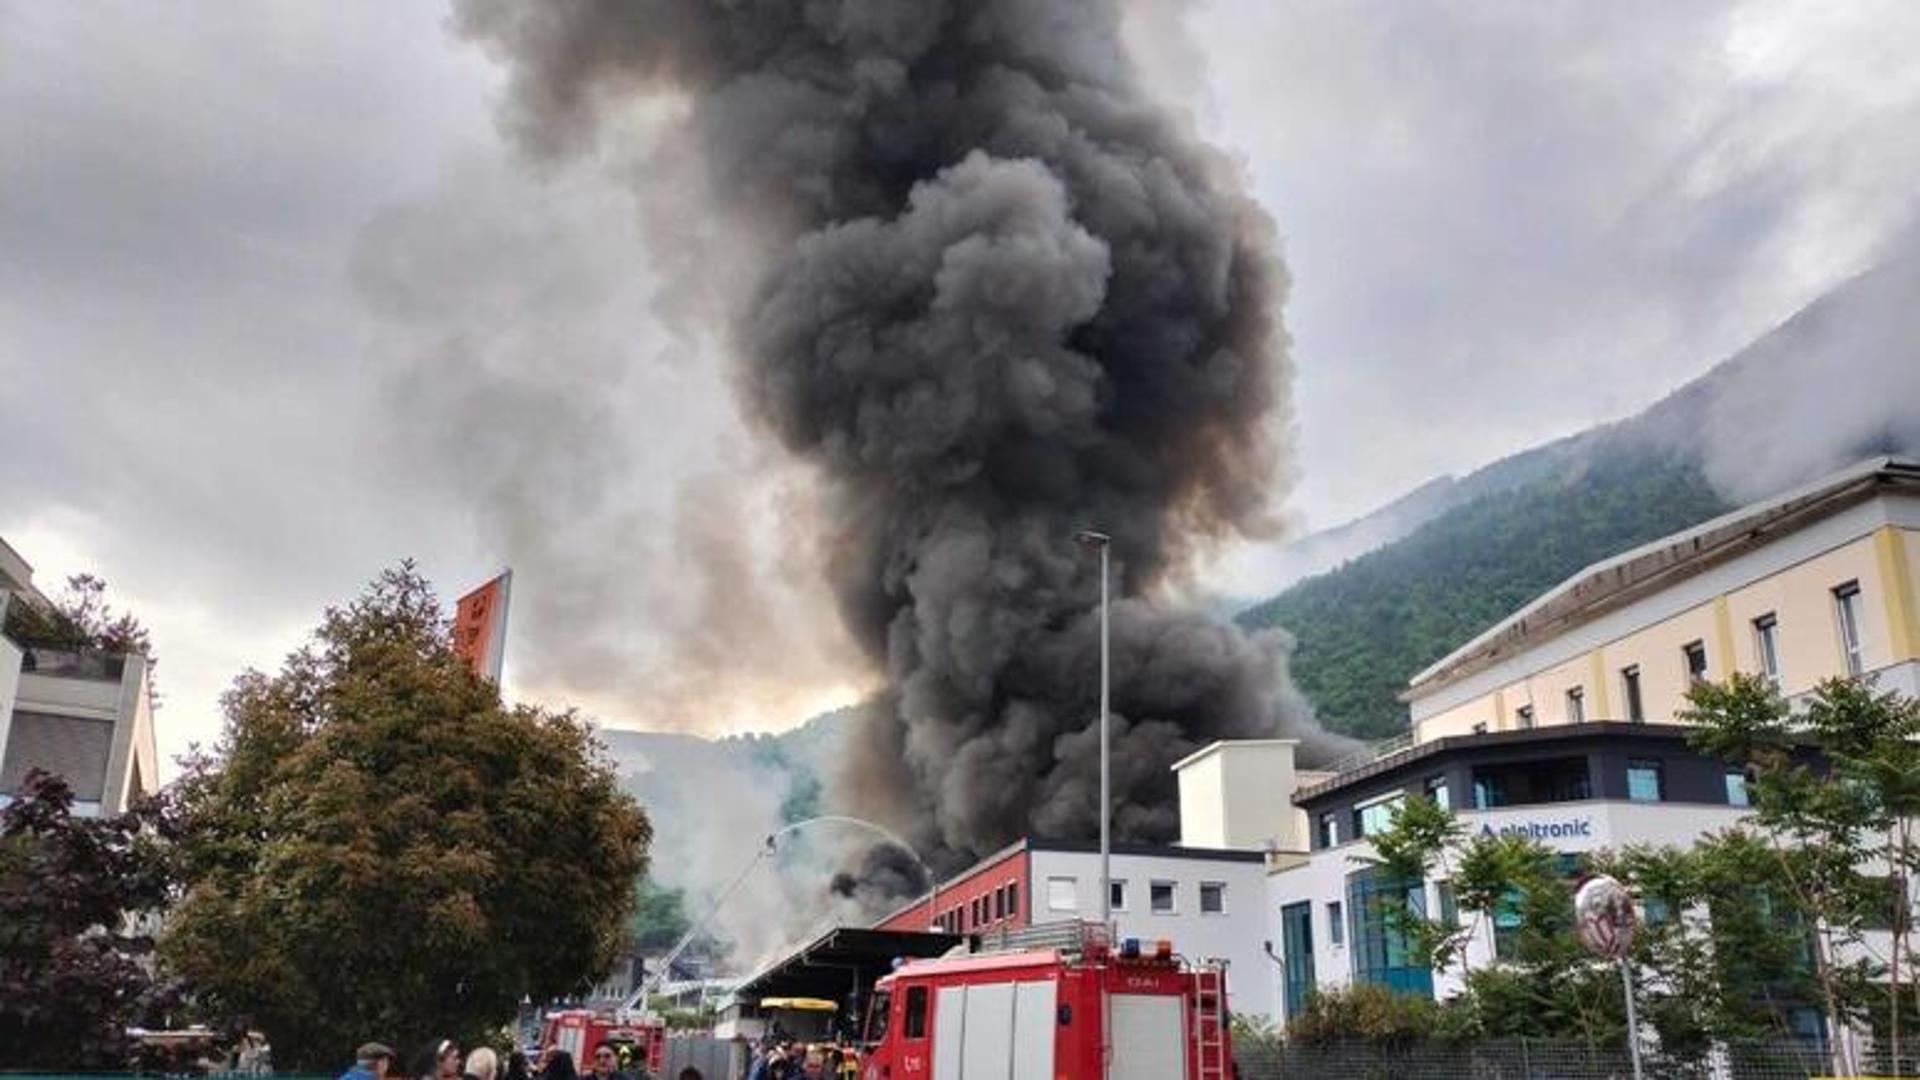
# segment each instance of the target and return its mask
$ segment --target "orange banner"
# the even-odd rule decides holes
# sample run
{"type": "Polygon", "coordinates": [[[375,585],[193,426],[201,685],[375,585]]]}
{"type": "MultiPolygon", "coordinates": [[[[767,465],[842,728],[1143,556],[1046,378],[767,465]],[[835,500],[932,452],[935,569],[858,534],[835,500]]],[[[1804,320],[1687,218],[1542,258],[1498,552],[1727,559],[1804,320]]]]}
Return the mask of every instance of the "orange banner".
{"type": "Polygon", "coordinates": [[[498,682],[501,678],[511,578],[510,569],[459,599],[456,606],[453,630],[455,651],[469,663],[475,673],[498,682]]]}

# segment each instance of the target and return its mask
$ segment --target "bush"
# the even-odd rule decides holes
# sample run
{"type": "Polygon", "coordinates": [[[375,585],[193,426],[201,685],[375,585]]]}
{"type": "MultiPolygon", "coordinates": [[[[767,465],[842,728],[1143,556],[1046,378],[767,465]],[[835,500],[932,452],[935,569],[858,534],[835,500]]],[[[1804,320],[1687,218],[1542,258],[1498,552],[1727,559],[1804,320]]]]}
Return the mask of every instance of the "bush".
{"type": "Polygon", "coordinates": [[[1442,1007],[1424,995],[1400,993],[1381,986],[1358,985],[1345,988],[1319,991],[1309,999],[1303,1012],[1289,1022],[1287,1030],[1291,1042],[1313,1045],[1359,1042],[1403,1046],[1444,1034],[1442,1007]]]}

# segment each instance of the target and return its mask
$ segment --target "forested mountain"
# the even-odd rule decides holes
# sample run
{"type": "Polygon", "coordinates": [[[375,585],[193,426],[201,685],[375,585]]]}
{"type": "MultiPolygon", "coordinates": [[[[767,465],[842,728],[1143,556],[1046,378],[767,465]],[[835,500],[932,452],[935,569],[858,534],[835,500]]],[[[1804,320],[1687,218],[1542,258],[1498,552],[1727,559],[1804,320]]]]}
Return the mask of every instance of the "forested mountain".
{"type": "Polygon", "coordinates": [[[1727,509],[1697,466],[1653,452],[1617,452],[1452,509],[1402,539],[1298,585],[1242,614],[1243,625],[1285,627],[1296,637],[1293,674],[1328,728],[1361,737],[1382,737],[1405,729],[1407,708],[1396,699],[1412,675],[1519,606],[1591,562],[1704,520],[1727,509]]]}
{"type": "Polygon", "coordinates": [[[1362,534],[1393,527],[1401,536],[1328,572],[1299,582],[1240,614],[1245,626],[1284,626],[1298,642],[1291,671],[1329,728],[1358,736],[1378,737],[1404,730],[1407,710],[1396,698],[1412,675],[1586,565],[1876,454],[1920,455],[1920,271],[1919,231],[1902,239],[1880,265],[1834,289],[1747,347],[1638,415],[1505,458],[1460,480],[1436,480],[1351,526],[1362,534]]]}

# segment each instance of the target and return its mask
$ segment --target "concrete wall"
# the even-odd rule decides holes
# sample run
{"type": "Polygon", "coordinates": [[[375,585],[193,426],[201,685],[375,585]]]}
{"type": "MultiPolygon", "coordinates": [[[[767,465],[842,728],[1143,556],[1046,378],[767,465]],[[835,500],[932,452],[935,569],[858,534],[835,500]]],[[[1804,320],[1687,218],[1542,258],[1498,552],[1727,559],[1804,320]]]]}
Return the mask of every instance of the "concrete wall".
{"type": "MultiPolygon", "coordinates": [[[[1144,942],[1171,939],[1176,952],[1192,960],[1215,958],[1228,961],[1228,1001],[1232,1011],[1271,1019],[1277,1015],[1269,960],[1263,951],[1269,939],[1265,906],[1267,896],[1265,859],[1225,859],[1115,854],[1112,858],[1112,879],[1126,883],[1126,909],[1113,913],[1118,938],[1136,937],[1144,942]],[[1157,881],[1174,883],[1174,912],[1158,914],[1149,909],[1150,884],[1157,881]],[[1224,910],[1218,914],[1201,913],[1199,896],[1201,883],[1223,884],[1224,910]]],[[[1099,918],[1100,861],[1097,853],[1035,850],[1031,853],[1036,922],[1099,918]],[[1051,910],[1046,903],[1049,879],[1072,879],[1078,911],[1051,910]]]]}
{"type": "Polygon", "coordinates": [[[1754,619],[1773,614],[1784,692],[1790,696],[1807,692],[1820,680],[1847,673],[1832,589],[1848,581],[1859,582],[1862,659],[1866,671],[1887,673],[1920,658],[1920,538],[1920,499],[1887,497],[1864,503],[1536,644],[1456,682],[1424,690],[1410,705],[1416,740],[1517,728],[1519,708],[1532,705],[1536,727],[1568,721],[1567,690],[1583,690],[1586,720],[1628,719],[1624,669],[1638,667],[1645,720],[1667,723],[1682,706],[1689,680],[1682,647],[1697,640],[1706,648],[1708,677],[1718,681],[1733,671],[1761,671],[1754,619]]]}
{"type": "Polygon", "coordinates": [[[151,705],[149,665],[145,657],[130,654],[125,660],[120,680],[91,678],[18,671],[17,663],[10,669],[17,673],[18,685],[13,704],[17,709],[112,722],[114,726],[106,768],[106,782],[99,810],[107,814],[122,812],[138,794],[151,793],[158,788],[158,760],[151,705]]]}
{"type": "MultiPolygon", "coordinates": [[[[9,639],[0,636],[0,761],[4,761],[11,718],[14,710],[21,676],[22,651],[9,639]]],[[[7,794],[0,791],[0,796],[7,794]]]]}
{"type": "Polygon", "coordinates": [[[1300,851],[1306,848],[1305,815],[1290,803],[1300,781],[1295,766],[1296,740],[1260,740],[1218,742],[1175,764],[1180,796],[1181,845],[1196,848],[1300,851]]]}

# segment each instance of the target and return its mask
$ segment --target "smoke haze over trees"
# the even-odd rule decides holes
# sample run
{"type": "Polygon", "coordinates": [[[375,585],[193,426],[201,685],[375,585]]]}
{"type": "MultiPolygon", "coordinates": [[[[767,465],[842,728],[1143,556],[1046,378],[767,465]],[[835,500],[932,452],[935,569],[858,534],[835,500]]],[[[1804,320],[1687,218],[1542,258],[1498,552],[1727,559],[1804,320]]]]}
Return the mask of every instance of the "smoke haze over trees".
{"type": "Polygon", "coordinates": [[[1511,456],[1458,481],[1436,481],[1372,517],[1405,533],[1327,573],[1300,582],[1241,614],[1245,625],[1286,627],[1300,642],[1294,657],[1297,680],[1329,728],[1370,739],[1404,730],[1408,712],[1396,697],[1414,674],[1583,566],[1878,454],[1920,455],[1920,313],[1920,230],[1907,230],[1877,267],[1843,284],[1734,355],[1638,415],[1511,456]]]}
{"type": "Polygon", "coordinates": [[[1271,530],[1270,506],[1288,480],[1279,443],[1289,417],[1286,336],[1277,313],[1286,282],[1268,221],[1225,158],[1147,98],[1120,43],[1120,4],[1007,0],[725,6],[695,2],[507,4],[477,0],[458,6],[460,28],[507,59],[511,72],[505,123],[537,160],[576,155],[662,101],[681,110],[637,179],[644,214],[654,220],[705,213],[725,223],[698,254],[740,359],[735,385],[750,417],[817,472],[828,578],[849,633],[888,686],[868,707],[837,794],[938,851],[978,854],[1025,832],[1090,834],[1096,822],[1097,561],[1071,544],[1078,527],[1110,532],[1121,600],[1114,609],[1116,827],[1123,836],[1168,839],[1175,829],[1169,762],[1210,738],[1295,734],[1313,759],[1335,748],[1287,683],[1284,641],[1166,606],[1156,591],[1215,543],[1271,530]]]}

